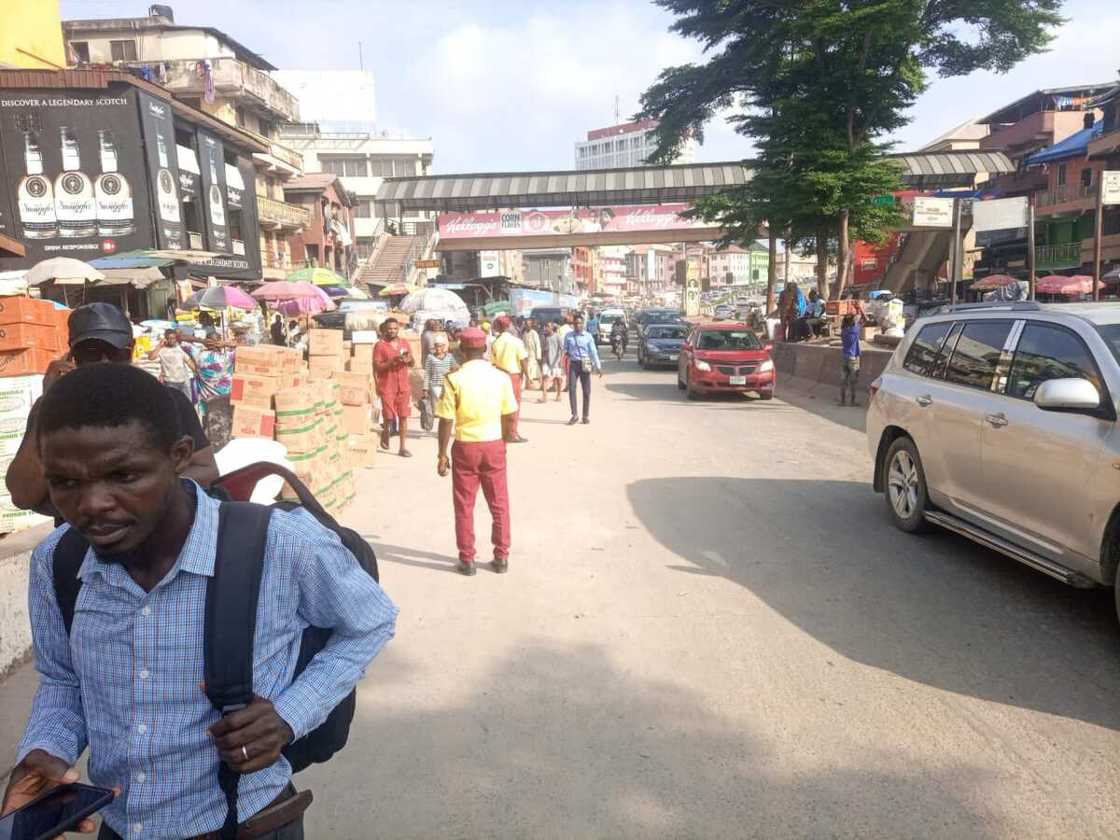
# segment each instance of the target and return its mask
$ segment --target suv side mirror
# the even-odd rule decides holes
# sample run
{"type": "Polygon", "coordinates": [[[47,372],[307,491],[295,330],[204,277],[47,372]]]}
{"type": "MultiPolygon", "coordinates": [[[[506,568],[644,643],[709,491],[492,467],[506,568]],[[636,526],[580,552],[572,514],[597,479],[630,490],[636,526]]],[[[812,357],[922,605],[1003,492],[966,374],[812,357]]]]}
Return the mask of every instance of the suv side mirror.
{"type": "Polygon", "coordinates": [[[1100,406],[1100,395],[1096,387],[1089,381],[1081,378],[1062,378],[1045,381],[1037,389],[1034,396],[1034,403],[1042,410],[1097,410],[1100,406]]]}

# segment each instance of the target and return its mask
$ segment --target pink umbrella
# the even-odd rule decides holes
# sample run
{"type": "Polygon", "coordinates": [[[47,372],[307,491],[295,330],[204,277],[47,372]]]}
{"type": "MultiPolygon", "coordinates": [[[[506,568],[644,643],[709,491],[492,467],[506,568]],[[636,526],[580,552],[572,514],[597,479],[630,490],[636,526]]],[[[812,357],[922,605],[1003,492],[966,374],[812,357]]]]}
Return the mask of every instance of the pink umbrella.
{"type": "Polygon", "coordinates": [[[320,287],[307,282],[275,281],[266,283],[251,293],[253,298],[276,304],[275,308],[286,314],[315,314],[319,312],[333,310],[335,305],[328,294],[320,287]]]}
{"type": "Polygon", "coordinates": [[[988,291],[1005,286],[1011,285],[1018,282],[1014,277],[1004,274],[995,274],[983,278],[973,283],[970,289],[974,291],[988,291]]]}
{"type": "MultiPolygon", "coordinates": [[[[1086,275],[1065,276],[1059,275],[1048,275],[1038,279],[1036,283],[1036,293],[1065,296],[1074,296],[1091,294],[1093,290],[1093,277],[1086,275]]],[[[1100,283],[1097,288],[1103,288],[1104,284],[1100,283]]]]}

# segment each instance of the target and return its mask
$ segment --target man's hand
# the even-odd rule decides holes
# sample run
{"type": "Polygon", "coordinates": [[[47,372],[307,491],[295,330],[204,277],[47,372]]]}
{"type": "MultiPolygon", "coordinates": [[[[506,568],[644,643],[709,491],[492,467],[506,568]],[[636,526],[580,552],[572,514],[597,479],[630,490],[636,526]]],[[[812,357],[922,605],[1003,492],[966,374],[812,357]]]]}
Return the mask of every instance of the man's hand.
{"type": "Polygon", "coordinates": [[[234,770],[240,773],[249,773],[271,766],[280,756],[282,750],[294,737],[292,730],[279,715],[270,701],[255,695],[246,708],[226,715],[208,730],[217,745],[221,759],[234,770]]]}
{"type": "MultiPolygon", "coordinates": [[[[12,771],[0,811],[0,816],[25,806],[39,796],[60,784],[70,784],[78,781],[80,775],[67,762],[40,749],[32,750],[12,771]]],[[[76,830],[81,833],[92,833],[95,827],[92,820],[84,819],[76,830]]]]}
{"type": "Polygon", "coordinates": [[[439,476],[444,477],[447,475],[450,469],[450,458],[446,455],[442,454],[437,457],[437,472],[439,476]]]}
{"type": "Polygon", "coordinates": [[[50,362],[44,376],[43,383],[43,390],[45,391],[51,387],[61,377],[75,369],[75,365],[70,355],[68,354],[62,358],[54,360],[50,362]]]}
{"type": "Polygon", "coordinates": [[[602,369],[601,368],[596,371],[596,372],[599,378],[602,379],[604,374],[602,369]]]}

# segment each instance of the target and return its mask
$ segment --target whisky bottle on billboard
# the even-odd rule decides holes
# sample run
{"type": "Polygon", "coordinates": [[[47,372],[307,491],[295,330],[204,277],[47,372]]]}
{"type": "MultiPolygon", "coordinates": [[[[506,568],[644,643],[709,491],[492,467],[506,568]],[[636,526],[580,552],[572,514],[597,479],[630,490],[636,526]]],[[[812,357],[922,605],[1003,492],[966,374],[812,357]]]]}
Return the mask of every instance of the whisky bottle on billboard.
{"type": "Polygon", "coordinates": [[[180,236],[179,225],[181,220],[180,207],[178,196],[178,187],[169,167],[168,148],[163,136],[157,132],[156,138],[159,169],[157,175],[157,203],[161,219],[169,225],[164,225],[164,231],[168,238],[178,241],[180,236]]]}
{"type": "Polygon", "coordinates": [[[130,186],[127,181],[118,171],[118,158],[113,131],[101,128],[98,132],[100,158],[102,173],[97,180],[94,187],[97,210],[97,231],[99,236],[116,237],[128,235],[135,232],[135,225],[133,215],[133,203],[130,186]]]}
{"type": "Polygon", "coordinates": [[[60,128],[63,169],[54,182],[55,208],[60,236],[68,238],[93,237],[97,232],[97,212],[93,186],[89,176],[82,172],[77,132],[73,129],[64,126],[60,128]]]}
{"type": "Polygon", "coordinates": [[[214,225],[218,227],[225,227],[224,208],[221,191],[218,182],[218,176],[215,160],[212,151],[209,155],[210,183],[208,194],[210,217],[214,225]]]}
{"type": "Polygon", "coordinates": [[[43,176],[43,157],[38,134],[26,129],[24,135],[25,157],[25,175],[21,180],[17,189],[18,208],[24,237],[28,239],[46,239],[56,237],[58,233],[55,211],[55,205],[52,186],[49,180],[43,176]]]}

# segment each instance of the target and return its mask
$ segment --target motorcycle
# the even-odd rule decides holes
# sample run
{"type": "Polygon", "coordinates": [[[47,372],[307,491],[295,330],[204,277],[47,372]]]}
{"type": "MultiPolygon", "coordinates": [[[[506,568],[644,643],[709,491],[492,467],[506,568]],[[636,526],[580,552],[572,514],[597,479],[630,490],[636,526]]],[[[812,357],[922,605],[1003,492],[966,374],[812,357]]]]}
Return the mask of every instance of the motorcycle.
{"type": "Polygon", "coordinates": [[[611,347],[618,361],[622,361],[625,351],[625,339],[620,335],[615,334],[611,338],[611,347]]]}

